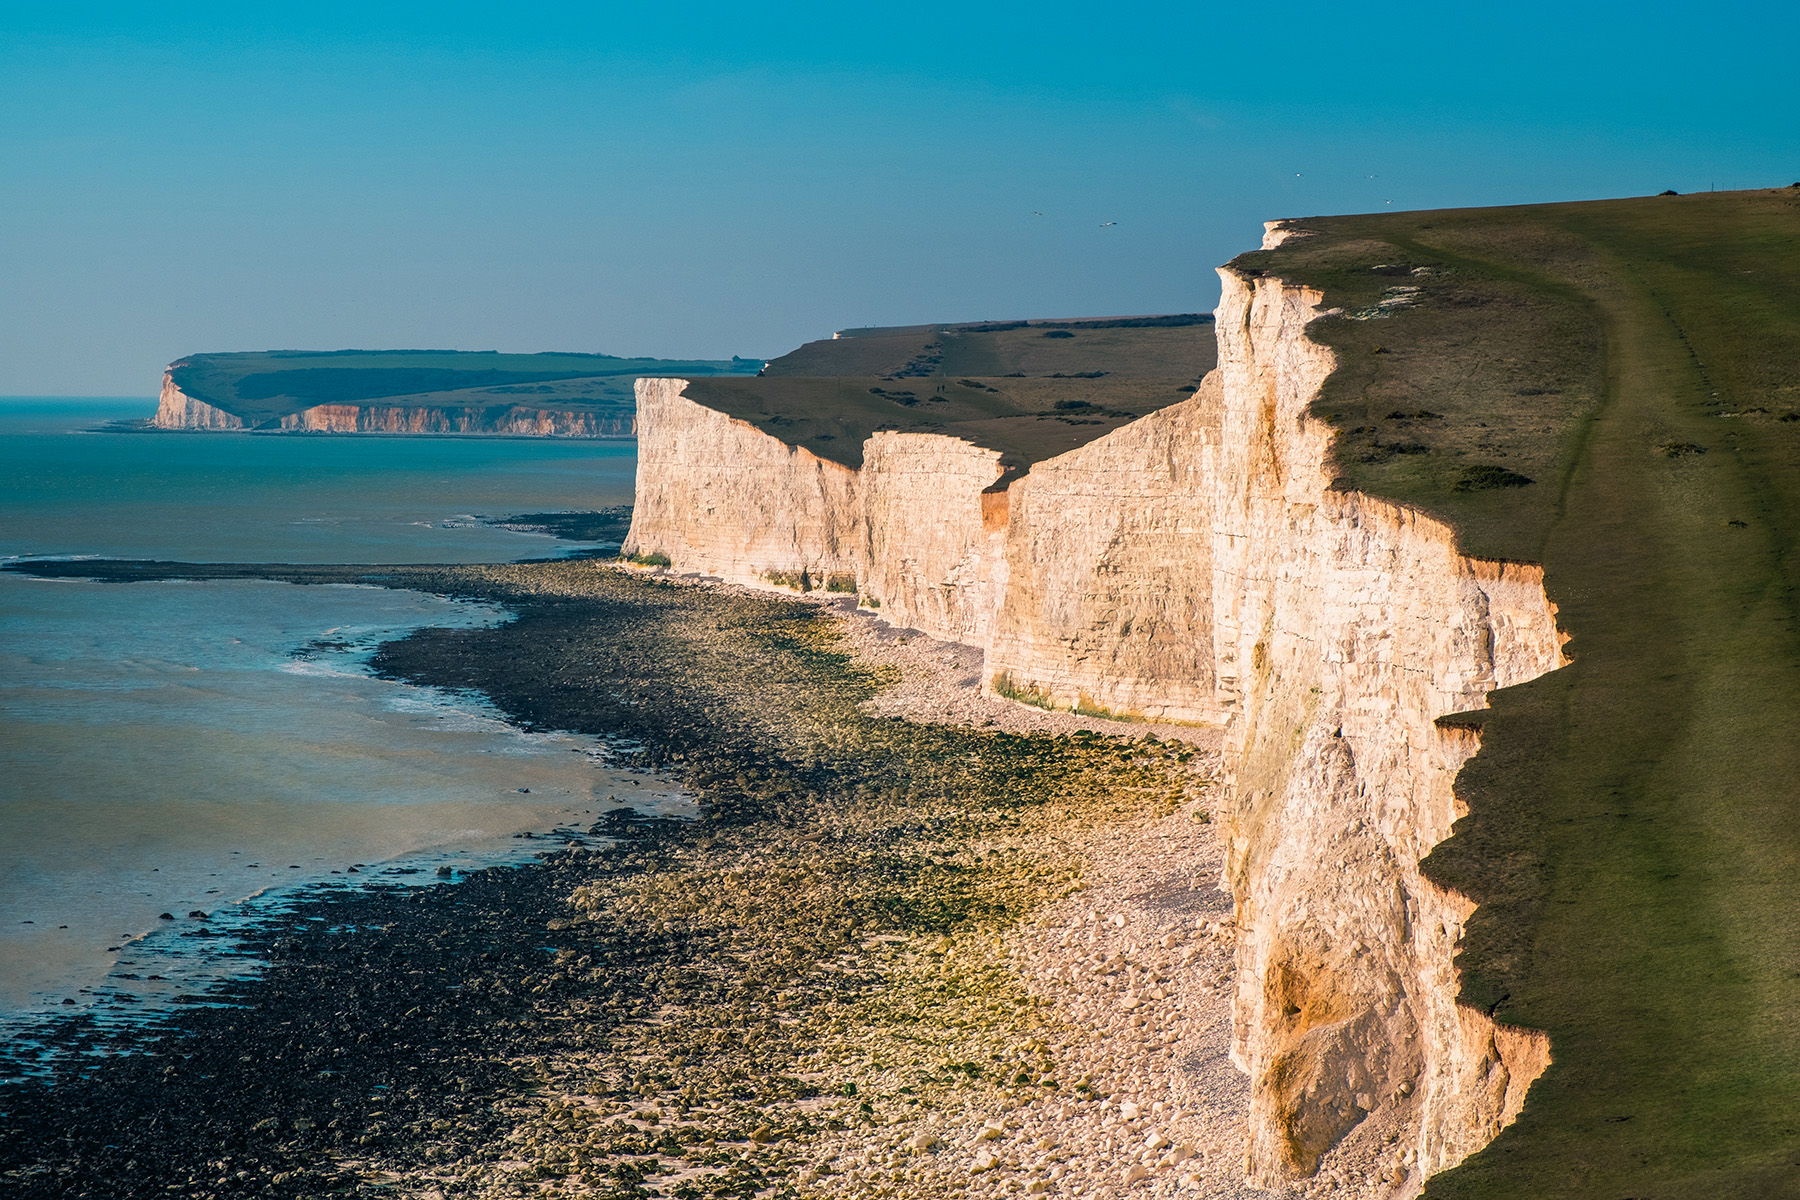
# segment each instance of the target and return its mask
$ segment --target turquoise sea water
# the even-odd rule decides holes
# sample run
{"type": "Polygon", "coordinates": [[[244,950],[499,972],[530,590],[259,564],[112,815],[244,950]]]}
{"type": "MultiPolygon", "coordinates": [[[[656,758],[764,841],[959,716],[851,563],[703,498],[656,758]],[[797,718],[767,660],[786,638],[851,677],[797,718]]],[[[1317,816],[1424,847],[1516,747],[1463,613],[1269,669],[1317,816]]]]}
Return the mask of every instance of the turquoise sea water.
{"type": "MultiPolygon", "coordinates": [[[[499,609],[388,589],[247,582],[110,584],[42,580],[0,572],[0,1013],[16,1021],[42,1011],[130,1009],[202,980],[213,967],[179,938],[306,885],[505,860],[539,846],[514,834],[586,827],[620,790],[641,808],[682,811],[682,798],[653,780],[610,770],[595,739],[522,733],[476,699],[371,678],[364,663],[376,644],[424,625],[476,625],[506,619],[499,609]]],[[[630,503],[635,444],[542,440],[86,433],[106,420],[147,415],[149,401],[0,401],[0,557],[68,555],[219,561],[475,562],[551,556],[569,544],[492,527],[478,517],[630,503]]]]}
{"type": "Polygon", "coordinates": [[[297,436],[193,433],[100,434],[79,432],[118,418],[145,416],[147,401],[0,400],[0,554],[86,554],[205,561],[353,562],[498,561],[558,552],[555,540],[482,526],[470,517],[631,503],[636,442],[383,436],[297,436]]]}

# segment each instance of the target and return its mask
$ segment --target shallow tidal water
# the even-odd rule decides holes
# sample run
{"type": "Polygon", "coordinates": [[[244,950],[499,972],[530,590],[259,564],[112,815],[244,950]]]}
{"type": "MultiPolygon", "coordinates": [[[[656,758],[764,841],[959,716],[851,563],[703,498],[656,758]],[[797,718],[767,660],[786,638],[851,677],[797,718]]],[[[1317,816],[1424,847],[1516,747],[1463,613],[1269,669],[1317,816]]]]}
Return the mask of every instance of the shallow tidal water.
{"type": "MultiPolygon", "coordinates": [[[[377,644],[423,626],[478,626],[508,619],[503,609],[384,588],[243,582],[101,584],[0,574],[0,1022],[13,1026],[37,1012],[139,1013],[228,969],[230,927],[299,889],[376,878],[392,882],[528,856],[556,831],[578,837],[606,809],[627,801],[645,812],[683,812],[685,800],[653,778],[610,769],[597,739],[521,732],[478,698],[374,678],[365,665],[377,644]]],[[[150,401],[0,401],[0,554],[284,562],[482,562],[547,556],[578,547],[485,524],[479,517],[629,503],[636,447],[628,443],[80,432],[115,418],[148,415],[150,401]]]]}

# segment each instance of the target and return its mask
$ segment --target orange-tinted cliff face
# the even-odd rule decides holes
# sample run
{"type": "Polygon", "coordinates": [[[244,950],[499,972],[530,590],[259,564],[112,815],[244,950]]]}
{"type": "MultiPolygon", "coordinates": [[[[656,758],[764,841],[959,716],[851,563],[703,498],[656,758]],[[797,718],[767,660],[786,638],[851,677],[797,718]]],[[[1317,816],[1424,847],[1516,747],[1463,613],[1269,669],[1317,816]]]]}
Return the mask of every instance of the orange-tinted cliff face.
{"type": "Polygon", "coordinates": [[[1228,877],[1241,921],[1233,1056],[1252,1078],[1250,1177],[1267,1183],[1312,1170],[1320,1153],[1383,1105],[1402,1113],[1414,1134],[1411,1187],[1483,1146],[1516,1115],[1525,1091],[1550,1058],[1546,1040],[1458,1005],[1453,955],[1472,905],[1421,877],[1418,861],[1449,834],[1458,812],[1451,784],[1479,742],[1470,729],[1439,727],[1437,717],[1484,707],[1489,693],[1561,666],[1563,644],[1537,568],[1462,556],[1449,526],[1413,510],[1332,487],[1331,431],[1306,413],[1334,364],[1331,354],[1305,336],[1320,297],[1272,278],[1249,279],[1226,271],[1219,323],[1221,409],[1213,482],[1213,612],[1221,707],[1230,712],[1225,757],[1231,801],[1228,877]]]}

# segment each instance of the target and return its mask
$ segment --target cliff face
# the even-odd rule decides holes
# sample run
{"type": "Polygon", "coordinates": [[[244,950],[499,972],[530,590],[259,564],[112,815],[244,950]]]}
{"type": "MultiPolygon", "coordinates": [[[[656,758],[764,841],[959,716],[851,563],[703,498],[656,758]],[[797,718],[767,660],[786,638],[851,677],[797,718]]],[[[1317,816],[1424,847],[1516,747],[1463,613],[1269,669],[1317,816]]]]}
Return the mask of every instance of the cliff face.
{"type": "Polygon", "coordinates": [[[157,412],[151,423],[155,428],[199,430],[242,430],[246,427],[242,419],[187,395],[175,384],[171,371],[165,371],[157,412]]]}
{"type": "Polygon", "coordinates": [[[861,471],[834,465],[683,397],[681,380],[641,381],[638,503],[626,549],[739,582],[807,586],[846,576],[894,622],[985,649],[984,687],[1044,706],[1225,725],[1230,851],[1226,879],[1236,901],[1240,938],[1232,1055],[1253,1080],[1247,1176],[1263,1185],[1313,1171],[1322,1153],[1379,1109],[1414,1131],[1414,1173],[1404,1192],[1479,1148],[1518,1113],[1528,1087],[1550,1061],[1547,1040],[1458,1005],[1453,955],[1471,904],[1422,878],[1418,865],[1459,816],[1451,784],[1479,743],[1472,722],[1438,724],[1438,718],[1483,707],[1487,694],[1561,665],[1561,638],[1537,568],[1461,556],[1450,527],[1412,510],[1332,487],[1331,431],[1306,413],[1334,363],[1305,333],[1321,298],[1277,280],[1226,273],[1217,322],[1220,364],[1194,397],[1032,468],[1002,489],[997,454],[941,435],[879,433],[867,441],[861,471]]]}
{"type": "Polygon", "coordinates": [[[1330,487],[1329,430],[1305,411],[1332,366],[1331,355],[1303,335],[1320,297],[1280,283],[1222,272],[1220,454],[1216,466],[1214,606],[1221,707],[1231,712],[1226,753],[1232,802],[1228,879],[1239,909],[1241,940],[1233,1055],[1253,1079],[1249,1176],[1265,1182],[1312,1170],[1319,1155],[1374,1107],[1396,1104],[1417,1123],[1417,1155],[1424,1175],[1454,1163],[1485,1143],[1516,1114],[1529,1084],[1549,1061],[1546,1040],[1458,1006],[1452,956],[1471,905],[1421,878],[1417,862],[1448,833],[1458,814],[1451,783],[1479,742],[1468,728],[1440,728],[1435,718],[1482,707],[1492,689],[1522,682],[1562,664],[1561,641],[1537,568],[1472,560],[1457,553],[1450,528],[1412,511],[1330,487]]]}
{"type": "Polygon", "coordinates": [[[444,407],[368,404],[320,405],[281,417],[277,428],[286,431],[349,433],[361,432],[508,435],[521,436],[574,437],[627,436],[635,432],[633,416],[536,409],[512,406],[498,409],[469,409],[444,407]]]}
{"type": "Polygon", "coordinates": [[[798,447],[790,447],[744,423],[683,398],[684,380],[644,379],[637,382],[639,445],[636,493],[631,530],[623,547],[626,554],[664,554],[683,570],[695,570],[739,583],[815,587],[837,575],[856,578],[864,534],[855,472],[798,447]]]}
{"type": "Polygon", "coordinates": [[[165,371],[158,409],[151,426],[162,429],[205,431],[242,431],[246,429],[344,433],[356,432],[466,434],[565,437],[630,436],[636,432],[633,414],[544,409],[509,404],[482,409],[370,403],[317,405],[264,423],[250,424],[240,417],[184,393],[174,380],[172,371],[165,371]]]}
{"type": "Polygon", "coordinates": [[[928,631],[937,638],[985,646],[992,631],[995,605],[1004,569],[1003,542],[1007,528],[1005,494],[984,491],[1002,475],[999,453],[939,435],[888,432],[876,434],[865,443],[865,461],[859,474],[866,536],[857,570],[868,593],[880,601],[884,617],[895,623],[928,631]]]}
{"type": "Polygon", "coordinates": [[[988,657],[987,683],[1059,708],[1172,721],[1212,723],[1222,718],[1213,687],[1211,465],[1216,449],[1219,390],[1215,371],[1192,399],[1149,416],[1065,455],[1040,463],[1010,488],[1005,587],[999,599],[988,657]]]}
{"type": "Polygon", "coordinates": [[[892,623],[990,650],[983,688],[1059,708],[1198,722],[1216,720],[1211,666],[1209,552],[1201,451],[1216,405],[1215,387],[1046,463],[1002,489],[999,453],[942,435],[882,432],[865,441],[863,466],[855,471],[781,442],[750,425],[685,399],[682,380],[646,379],[638,383],[640,439],[637,496],[626,554],[667,556],[673,565],[742,584],[854,591],[892,623]]]}

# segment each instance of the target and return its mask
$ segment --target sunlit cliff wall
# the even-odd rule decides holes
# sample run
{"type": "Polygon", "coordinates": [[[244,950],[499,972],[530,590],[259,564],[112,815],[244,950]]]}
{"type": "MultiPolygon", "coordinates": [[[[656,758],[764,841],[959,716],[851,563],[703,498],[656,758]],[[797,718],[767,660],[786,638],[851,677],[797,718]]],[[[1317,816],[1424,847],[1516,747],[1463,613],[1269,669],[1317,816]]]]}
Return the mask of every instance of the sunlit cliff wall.
{"type": "Polygon", "coordinates": [[[163,378],[157,413],[151,422],[155,428],[220,431],[241,430],[246,427],[242,419],[187,395],[175,383],[171,372],[166,371],[163,378]]]}
{"type": "Polygon", "coordinates": [[[1226,758],[1231,805],[1229,879],[1241,926],[1233,1056],[1252,1077],[1250,1177],[1266,1183],[1311,1170],[1322,1152],[1374,1107],[1395,1104],[1411,1118],[1425,1175],[1452,1164],[1487,1142],[1516,1112],[1530,1083],[1549,1061],[1543,1037],[1496,1027],[1485,1015],[1457,1006],[1452,956],[1471,905],[1422,879],[1417,865],[1459,816],[1451,785],[1478,745],[1473,732],[1438,727],[1437,717],[1482,707],[1489,691],[1532,678],[1561,664],[1561,640],[1537,568],[1464,558],[1448,526],[1416,512],[1331,486],[1330,430],[1306,412],[1333,364],[1329,353],[1304,335],[1321,298],[1280,281],[1225,272],[1218,326],[1222,398],[1214,510],[1214,615],[1221,707],[1229,712],[1226,758]]]}
{"type": "Polygon", "coordinates": [[[1561,665],[1561,638],[1537,568],[1464,557],[1449,526],[1418,512],[1332,486],[1330,429],[1307,413],[1332,365],[1331,353],[1305,336],[1321,297],[1280,280],[1226,272],[1216,326],[1220,364],[1194,397],[1032,468],[1003,488],[998,454],[945,436],[883,433],[869,439],[859,470],[832,463],[683,397],[681,380],[641,381],[639,496],[626,552],[667,556],[674,566],[752,585],[854,588],[891,621],[985,650],[984,686],[1029,702],[1102,714],[1224,725],[1228,878],[1240,927],[1233,1056],[1253,1080],[1246,1175],[1264,1185],[1311,1172],[1324,1152],[1370,1113],[1384,1108],[1413,1132],[1415,1168],[1402,1193],[1484,1145],[1514,1116],[1551,1051],[1542,1035],[1504,1027],[1458,1003],[1453,953],[1472,905],[1422,878],[1418,864],[1459,816],[1451,784],[1479,741],[1466,726],[1439,727],[1437,717],[1483,707],[1487,694],[1561,665]]]}
{"type": "Polygon", "coordinates": [[[318,405],[280,418],[277,428],[287,431],[354,433],[358,432],[460,434],[556,437],[628,436],[634,432],[632,416],[573,411],[535,409],[512,406],[484,409],[366,403],[318,405]]]}

